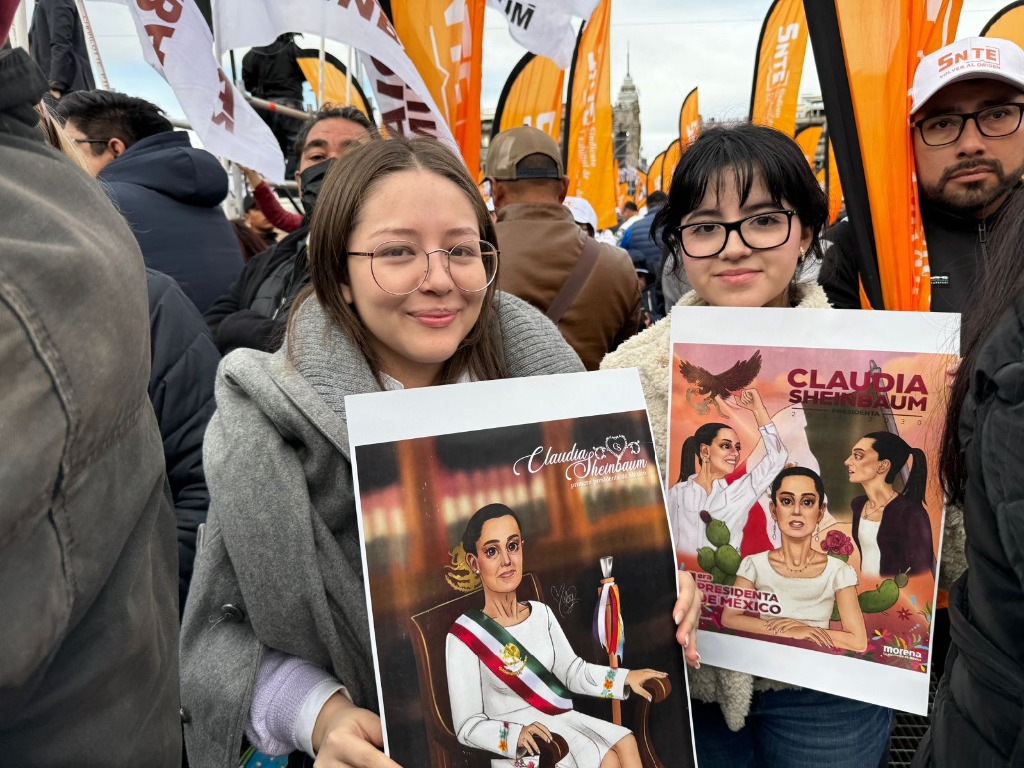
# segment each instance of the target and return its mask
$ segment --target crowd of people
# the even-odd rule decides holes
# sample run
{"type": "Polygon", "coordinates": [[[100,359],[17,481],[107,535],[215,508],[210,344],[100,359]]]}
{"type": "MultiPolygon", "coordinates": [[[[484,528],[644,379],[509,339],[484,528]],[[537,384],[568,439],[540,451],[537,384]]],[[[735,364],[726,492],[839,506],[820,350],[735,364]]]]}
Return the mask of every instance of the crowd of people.
{"type": "MultiPolygon", "coordinates": [[[[709,127],[683,153],[668,190],[622,212],[616,245],[599,240],[590,203],[571,198],[558,144],[542,131],[522,126],[496,135],[485,158],[491,207],[461,159],[432,138],[383,137],[359,109],[327,105],[299,125],[284,125],[302,211],[287,210],[267,183],[249,171],[245,218],[232,223],[222,211],[229,179],[221,164],[142,98],[97,90],[81,68],[14,49],[0,52],[0,416],[6,448],[0,474],[0,616],[0,753],[21,765],[235,766],[247,748],[319,766],[396,766],[383,754],[345,412],[347,394],[624,367],[639,369],[661,467],[666,467],[672,306],[861,308],[856,246],[847,221],[828,228],[828,200],[792,138],[750,123],[709,127]]],[[[1024,428],[1024,194],[1024,51],[994,39],[1004,65],[939,70],[940,50],[918,65],[910,126],[930,257],[933,310],[962,312],[962,359],[951,377],[940,474],[949,505],[942,583],[949,585],[950,648],[918,766],[1024,765],[1024,523],[1019,429],[1024,428]]],[[[672,620],[691,674],[693,728],[699,766],[885,767],[893,715],[889,709],[701,664],[695,632],[702,599],[691,574],[682,571],[672,620]]],[[[728,428],[689,441],[702,470],[671,487],[697,510],[728,503],[711,452],[728,428]]],[[[835,566],[802,539],[743,566],[743,584],[835,566]]],[[[804,492],[824,515],[824,491],[815,473],[782,471],[763,478],[774,503],[804,492]]],[[[50,34],[76,34],[59,2],[39,2],[34,46],[50,34]]],[[[615,731],[592,768],[640,765],[615,731]]],[[[879,432],[859,441],[860,457],[896,464],[879,432]]],[[[246,70],[255,84],[269,54],[295,45],[288,36],[255,53],[246,70]]],[[[532,754],[542,731],[525,728],[510,757],[532,754]]],[[[861,647],[852,600],[842,619],[849,648],[861,647]]],[[[12,4],[0,2],[0,38],[5,34],[12,4]]],[[[883,482],[865,476],[863,506],[883,482]]],[[[749,408],[770,441],[758,397],[749,408]]]]}

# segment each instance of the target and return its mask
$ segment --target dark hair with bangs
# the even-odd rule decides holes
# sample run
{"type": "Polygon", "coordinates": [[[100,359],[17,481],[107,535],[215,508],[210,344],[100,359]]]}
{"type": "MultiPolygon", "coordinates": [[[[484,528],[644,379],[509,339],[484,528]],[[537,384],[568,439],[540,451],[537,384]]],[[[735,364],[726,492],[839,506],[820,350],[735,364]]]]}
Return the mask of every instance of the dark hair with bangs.
{"type": "MultiPolygon", "coordinates": [[[[497,243],[496,232],[476,183],[469,175],[462,160],[434,138],[406,139],[397,137],[356,145],[333,163],[324,180],[311,220],[308,247],[310,283],[297,297],[289,316],[287,334],[289,355],[299,354],[294,333],[294,321],[303,303],[314,294],[330,321],[349,336],[364,356],[380,385],[381,364],[373,344],[373,337],[353,307],[344,300],[341,286],[349,284],[347,241],[358,223],[365,203],[384,179],[395,173],[423,169],[454,183],[463,193],[475,212],[481,239],[497,243]]],[[[486,290],[477,322],[451,358],[444,363],[436,384],[453,383],[467,372],[477,380],[506,378],[507,371],[498,319],[497,288],[500,266],[499,260],[498,273],[486,290]]]]}
{"type": "Polygon", "coordinates": [[[683,218],[699,207],[711,188],[720,197],[730,178],[725,171],[735,172],[742,204],[746,203],[756,178],[761,179],[774,203],[783,206],[783,202],[797,212],[801,225],[812,229],[812,239],[808,254],[821,259],[820,232],[828,220],[828,201],[803,153],[793,139],[776,129],[745,123],[709,127],[687,148],[673,173],[668,202],[656,214],[652,227],[652,237],[659,237],[671,255],[673,272],[680,267],[681,254],[672,229],[680,224],[683,218]]]}

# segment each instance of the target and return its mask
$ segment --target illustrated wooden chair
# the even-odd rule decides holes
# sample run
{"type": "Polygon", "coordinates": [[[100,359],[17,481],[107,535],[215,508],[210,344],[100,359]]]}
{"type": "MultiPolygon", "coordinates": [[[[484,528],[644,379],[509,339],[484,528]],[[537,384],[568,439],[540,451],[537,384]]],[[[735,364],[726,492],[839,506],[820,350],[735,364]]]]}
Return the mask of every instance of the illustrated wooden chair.
{"type": "MultiPolygon", "coordinates": [[[[457,618],[469,609],[482,607],[482,596],[479,590],[458,597],[410,617],[408,623],[416,660],[422,707],[430,744],[431,765],[435,768],[489,768],[490,761],[496,757],[493,753],[465,746],[459,742],[453,729],[445,657],[445,648],[448,631],[457,618]]],[[[634,696],[637,700],[631,729],[638,743],[644,768],[665,768],[654,752],[648,726],[651,703],[634,696]]],[[[566,740],[554,732],[552,743],[540,743],[540,768],[552,768],[569,753],[566,740]]],[[[542,589],[535,574],[526,572],[517,591],[518,600],[545,602],[542,589]]],[[[668,678],[649,681],[646,687],[655,704],[662,701],[672,692],[668,678]]]]}

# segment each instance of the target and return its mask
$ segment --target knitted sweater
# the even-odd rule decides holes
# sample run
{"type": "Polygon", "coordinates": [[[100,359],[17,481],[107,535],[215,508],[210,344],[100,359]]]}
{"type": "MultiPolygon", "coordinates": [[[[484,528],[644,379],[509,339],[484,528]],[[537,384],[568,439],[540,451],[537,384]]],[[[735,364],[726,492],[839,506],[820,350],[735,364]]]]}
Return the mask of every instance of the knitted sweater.
{"type": "MultiPolygon", "coordinates": [[[[670,315],[623,344],[602,360],[601,369],[636,367],[639,372],[648,408],[659,465],[664,472],[667,467],[668,405],[670,362],[671,319],[670,315]]],[[[755,677],[748,674],[702,665],[700,669],[689,671],[691,695],[703,701],[720,703],[727,725],[734,731],[742,728],[750,708],[753,691],[791,687],[779,682],[755,677]]],[[[951,509],[947,514],[943,551],[943,570],[957,574],[965,568],[962,515],[951,509]]],[[[816,282],[802,282],[794,287],[796,306],[800,308],[829,308],[830,304],[822,288],[816,282]]],[[[708,306],[693,290],[681,297],[676,306],[708,306]]]]}

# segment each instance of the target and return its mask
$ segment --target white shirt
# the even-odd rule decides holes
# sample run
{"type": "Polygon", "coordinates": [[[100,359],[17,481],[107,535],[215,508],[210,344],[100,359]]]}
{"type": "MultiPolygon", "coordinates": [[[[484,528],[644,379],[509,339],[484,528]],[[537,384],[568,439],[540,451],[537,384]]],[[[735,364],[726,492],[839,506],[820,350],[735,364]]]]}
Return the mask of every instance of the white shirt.
{"type": "Polygon", "coordinates": [[[784,467],[788,458],[788,451],[782,442],[775,425],[770,423],[759,429],[765,448],[765,455],[756,466],[730,485],[723,479],[714,480],[709,495],[696,481],[696,474],[670,488],[667,495],[667,502],[676,551],[692,555],[701,547],[711,546],[706,536],[706,528],[699,516],[701,511],[707,510],[712,518],[723,521],[729,528],[731,545],[739,551],[745,523],[750,509],[784,467]]]}

